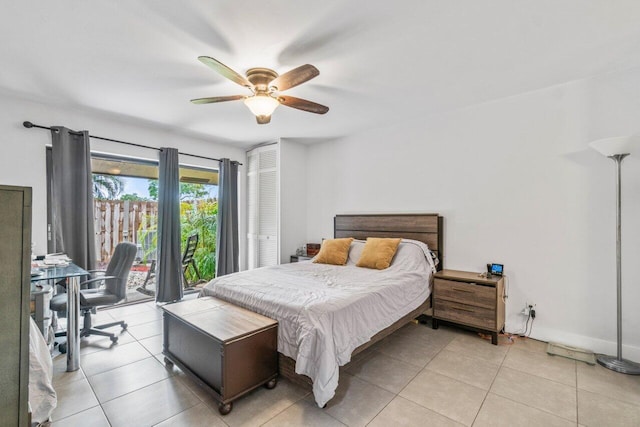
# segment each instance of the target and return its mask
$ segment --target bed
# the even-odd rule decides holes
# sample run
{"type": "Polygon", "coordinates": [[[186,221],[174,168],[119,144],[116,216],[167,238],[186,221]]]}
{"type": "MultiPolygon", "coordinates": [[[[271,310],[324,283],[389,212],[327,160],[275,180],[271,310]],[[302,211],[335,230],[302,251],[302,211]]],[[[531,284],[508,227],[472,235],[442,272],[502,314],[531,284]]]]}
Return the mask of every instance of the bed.
{"type": "Polygon", "coordinates": [[[309,261],[255,269],[214,279],[203,288],[202,294],[214,296],[275,319],[279,321],[278,344],[280,374],[301,385],[311,385],[317,405],[322,407],[334,396],[339,377],[339,367],[348,363],[352,357],[429,309],[432,275],[437,266],[442,267],[442,218],[436,214],[409,214],[405,215],[337,215],[334,220],[334,238],[351,237],[357,239],[352,244],[346,266],[315,264],[309,261]],[[385,270],[372,270],[355,266],[367,237],[398,237],[403,238],[391,266],[385,270]]]}

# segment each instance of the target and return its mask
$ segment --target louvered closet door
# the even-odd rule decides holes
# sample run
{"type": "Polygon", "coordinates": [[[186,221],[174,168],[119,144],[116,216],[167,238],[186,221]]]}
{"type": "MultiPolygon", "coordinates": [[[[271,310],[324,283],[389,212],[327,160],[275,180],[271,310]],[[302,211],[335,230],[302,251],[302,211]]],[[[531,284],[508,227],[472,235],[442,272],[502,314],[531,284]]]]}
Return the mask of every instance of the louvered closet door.
{"type": "Polygon", "coordinates": [[[259,156],[256,149],[248,153],[247,182],[247,213],[248,217],[247,232],[247,264],[249,269],[256,268],[258,251],[257,243],[258,239],[258,225],[257,221],[258,207],[258,168],[259,156]]]}
{"type": "Polygon", "coordinates": [[[270,145],[252,150],[249,154],[248,159],[248,216],[249,220],[248,229],[248,264],[250,268],[269,266],[278,264],[278,242],[279,227],[278,210],[279,193],[278,174],[278,145],[270,145]]]}

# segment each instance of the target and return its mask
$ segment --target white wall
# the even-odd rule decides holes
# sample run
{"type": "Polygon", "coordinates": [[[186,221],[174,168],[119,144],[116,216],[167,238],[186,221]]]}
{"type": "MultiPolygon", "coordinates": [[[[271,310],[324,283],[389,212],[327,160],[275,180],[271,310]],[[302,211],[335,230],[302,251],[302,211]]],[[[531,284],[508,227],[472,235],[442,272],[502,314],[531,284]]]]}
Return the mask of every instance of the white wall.
{"type": "MultiPolygon", "coordinates": [[[[89,130],[91,134],[156,147],[176,147],[182,152],[217,158],[227,157],[245,163],[245,149],[200,138],[184,136],[158,126],[129,122],[121,118],[97,113],[93,111],[83,111],[26,100],[12,94],[0,93],[0,135],[2,135],[2,154],[0,158],[0,183],[6,185],[29,186],[33,188],[33,240],[36,245],[36,253],[46,253],[46,180],[45,145],[52,143],[49,131],[38,129],[25,129],[21,123],[26,120],[45,126],[61,125],[76,130],[89,130]]],[[[157,151],[139,148],[92,139],[91,144],[92,151],[157,160],[157,151]]],[[[246,236],[244,184],[246,174],[242,166],[239,173],[240,201],[240,236],[246,236]]],[[[181,156],[180,163],[208,167],[218,167],[216,162],[185,156],[181,156]]],[[[245,239],[241,239],[241,269],[245,266],[245,239]]]]}
{"type": "MultiPolygon", "coordinates": [[[[432,117],[416,116],[401,123],[385,124],[358,135],[309,146],[307,160],[307,241],[315,241],[332,236],[333,216],[338,213],[437,212],[444,216],[444,268],[483,271],[487,262],[503,263],[510,282],[506,329],[513,332],[522,328],[524,318],[518,314],[527,301],[537,305],[537,315],[531,336],[615,354],[616,325],[615,284],[615,208],[613,163],[587,147],[588,140],[640,132],[640,74],[637,69],[592,79],[581,80],[432,117]]],[[[636,262],[640,254],[640,155],[625,159],[623,171],[623,271],[625,356],[640,362],[640,263],[636,262]]]]}
{"type": "Polygon", "coordinates": [[[280,249],[280,263],[290,263],[290,255],[295,255],[297,249],[306,243],[307,209],[305,194],[306,190],[307,168],[306,162],[307,146],[294,139],[282,138],[280,142],[280,249]]]}

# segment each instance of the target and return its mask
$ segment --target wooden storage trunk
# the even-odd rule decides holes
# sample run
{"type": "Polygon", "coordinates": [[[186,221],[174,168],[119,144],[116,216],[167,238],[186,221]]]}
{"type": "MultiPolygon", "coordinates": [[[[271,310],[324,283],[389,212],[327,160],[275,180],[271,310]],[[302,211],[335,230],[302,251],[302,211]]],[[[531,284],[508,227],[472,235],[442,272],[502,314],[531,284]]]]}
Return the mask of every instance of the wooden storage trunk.
{"type": "Polygon", "coordinates": [[[275,387],[278,368],[277,343],[277,321],[212,297],[204,297],[199,299],[184,301],[164,306],[164,342],[163,353],[168,364],[174,363],[206,389],[220,402],[219,410],[222,415],[228,414],[232,408],[232,401],[263,384],[270,388],[275,387]]]}

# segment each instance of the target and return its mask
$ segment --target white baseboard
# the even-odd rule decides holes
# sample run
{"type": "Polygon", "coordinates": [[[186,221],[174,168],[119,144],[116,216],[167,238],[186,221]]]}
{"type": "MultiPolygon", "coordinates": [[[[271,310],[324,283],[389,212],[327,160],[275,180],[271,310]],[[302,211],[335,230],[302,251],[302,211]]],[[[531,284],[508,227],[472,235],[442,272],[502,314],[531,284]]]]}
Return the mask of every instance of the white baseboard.
{"type": "MultiPolygon", "coordinates": [[[[574,334],[547,328],[537,327],[532,331],[531,338],[547,342],[552,342],[571,346],[593,351],[593,352],[617,356],[617,345],[615,341],[607,341],[586,336],[574,334]]],[[[623,358],[640,363],[640,347],[625,345],[623,341],[622,352],[623,358]]]]}

